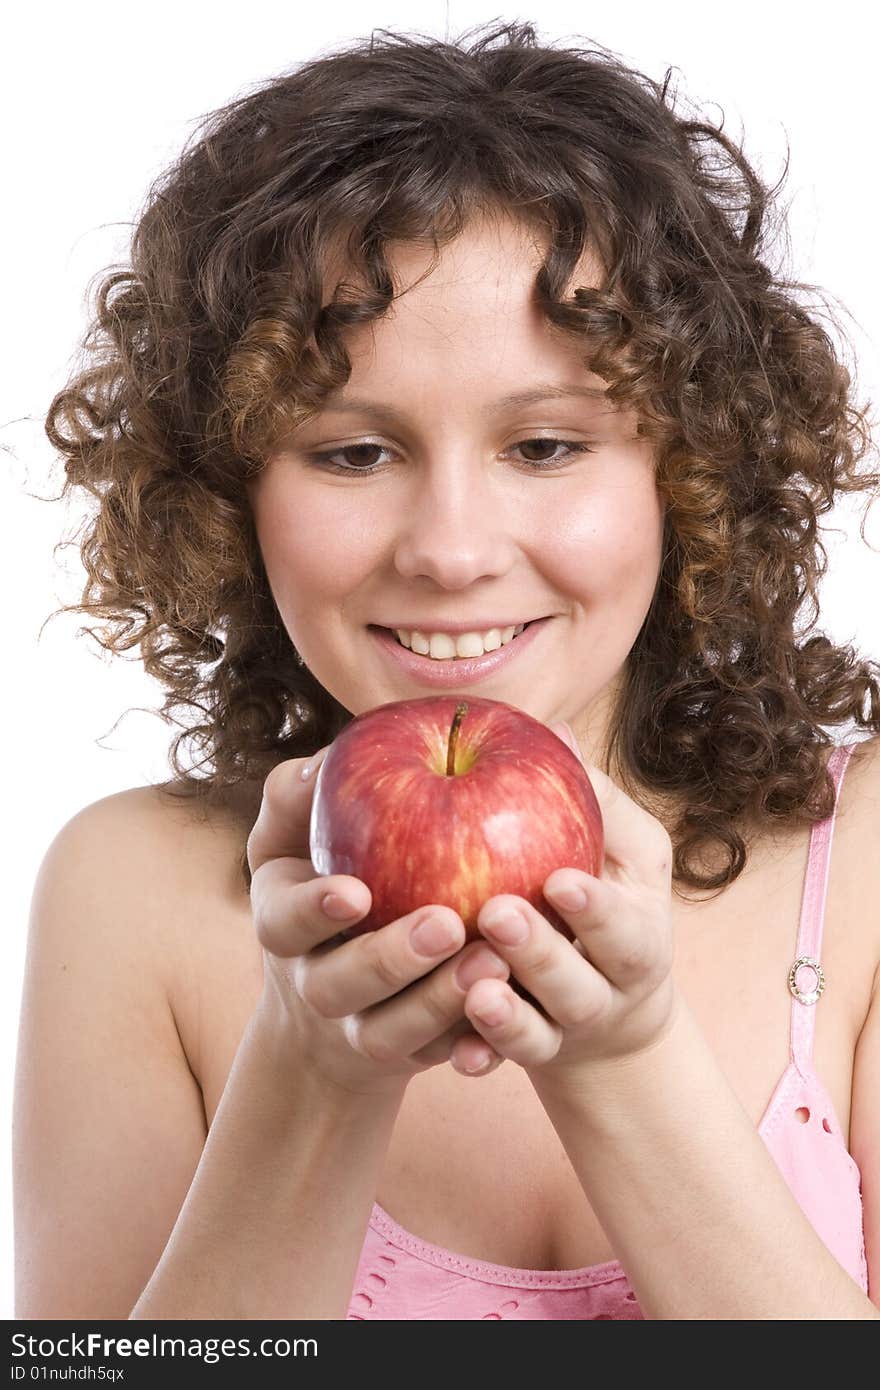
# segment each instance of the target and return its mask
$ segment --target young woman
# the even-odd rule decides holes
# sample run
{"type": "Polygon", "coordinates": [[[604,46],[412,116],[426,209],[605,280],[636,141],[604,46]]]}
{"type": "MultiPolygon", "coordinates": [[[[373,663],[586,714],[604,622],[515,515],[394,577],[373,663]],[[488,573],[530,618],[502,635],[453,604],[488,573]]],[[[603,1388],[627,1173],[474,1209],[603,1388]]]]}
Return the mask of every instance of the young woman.
{"type": "Polygon", "coordinates": [[[82,610],[103,620],[109,650],[140,646],[146,669],[167,686],[166,712],[194,711],[172,747],[173,779],[87,805],[49,846],[35,886],[18,1058],[15,1192],[21,1318],[794,1319],[880,1317],[880,1063],[877,667],[811,630],[824,558],[816,524],[842,492],[876,489],[866,424],[828,335],[764,259],[772,198],[738,147],[605,50],[540,46],[530,25],[506,25],[468,44],[385,35],[307,64],[220,111],[150,193],[127,267],[102,285],[89,359],[49,410],[48,435],[67,460],[68,485],[94,494],[82,610]],[[307,842],[315,767],[350,718],[385,702],[426,696],[439,689],[504,701],[548,724],[583,757],[604,814],[607,862],[600,878],[560,863],[543,888],[574,934],[570,942],[522,899],[503,893],[482,906],[477,942],[442,901],[352,940],[340,933],[369,910],[369,888],[352,875],[316,876],[307,842]]]}

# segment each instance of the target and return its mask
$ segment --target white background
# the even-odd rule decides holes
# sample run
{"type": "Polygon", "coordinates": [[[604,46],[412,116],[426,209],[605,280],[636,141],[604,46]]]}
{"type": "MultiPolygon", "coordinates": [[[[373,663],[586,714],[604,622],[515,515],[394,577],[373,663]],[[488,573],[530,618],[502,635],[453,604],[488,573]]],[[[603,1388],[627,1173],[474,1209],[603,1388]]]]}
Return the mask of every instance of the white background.
{"type": "MultiPolygon", "coordinates": [[[[80,512],[35,499],[57,495],[61,477],[40,426],[50,399],[61,385],[85,325],[85,290],[91,275],[124,255],[129,229],[152,177],[176,154],[200,116],[268,77],[378,27],[454,36],[475,22],[532,19],[547,42],[580,36],[611,48],[655,80],[676,65],[680,89],[726,125],[772,184],[782,171],[787,132],[792,161],[783,197],[790,202],[790,273],[824,288],[850,311],[843,321],[855,349],[861,398],[877,398],[880,285],[876,262],[878,212],[876,44],[865,29],[870,11],[858,0],[840,0],[830,8],[744,1],[722,13],[704,4],[631,0],[623,7],[542,0],[540,7],[500,9],[477,3],[325,3],[319,6],[155,0],[147,9],[87,0],[66,8],[43,2],[24,7],[5,25],[5,74],[0,90],[5,178],[2,242],[4,367],[0,384],[0,509],[5,671],[0,697],[5,738],[4,878],[9,889],[2,940],[0,1032],[0,1108],[10,1117],[18,1012],[30,896],[39,861],[58,828],[82,806],[119,789],[165,779],[171,730],[149,712],[120,717],[129,708],[157,709],[161,692],[139,667],[136,651],[115,659],[75,631],[83,620],[69,614],[49,624],[38,643],[39,626],[58,605],[80,597],[83,575],[74,548],[53,555],[54,544],[71,532],[80,512]]],[[[874,509],[867,525],[871,548],[858,537],[859,513],[850,504],[832,517],[839,534],[826,536],[832,565],[824,590],[821,626],[837,640],[855,641],[865,655],[880,655],[880,522],[874,509]]],[[[13,1316],[9,1143],[0,1160],[0,1318],[13,1316]]]]}

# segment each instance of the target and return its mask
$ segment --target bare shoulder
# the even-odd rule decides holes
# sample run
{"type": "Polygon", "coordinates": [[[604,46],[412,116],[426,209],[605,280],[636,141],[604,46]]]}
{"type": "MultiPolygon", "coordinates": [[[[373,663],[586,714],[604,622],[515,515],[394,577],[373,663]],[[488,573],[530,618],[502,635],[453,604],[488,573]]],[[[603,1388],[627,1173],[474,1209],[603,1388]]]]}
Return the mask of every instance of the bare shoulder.
{"type": "Polygon", "coordinates": [[[131,789],[120,794],[120,810],[134,821],[142,818],[149,823],[156,838],[167,843],[177,871],[198,880],[200,874],[209,874],[214,885],[236,897],[247,892],[244,870],[247,839],[259,811],[262,788],[253,785],[225,790],[222,795],[211,799],[185,794],[177,784],[165,783],[131,789]]]}
{"type": "Polygon", "coordinates": [[[32,896],[16,1065],[14,1140],[16,1315],[27,1318],[127,1317],[155,1268],[189,1190],[241,1036],[262,989],[262,954],[255,936],[240,861],[250,827],[246,807],[230,803],[211,809],[147,785],[119,792],[86,805],[63,824],[43,854],[32,896]]]}
{"type": "Polygon", "coordinates": [[[211,803],[182,794],[173,783],[132,787],[89,804],[72,819],[60,834],[76,838],[75,856],[79,862],[87,861],[106,908],[111,908],[119,932],[125,932],[138,958],[160,984],[192,1072],[202,1083],[228,1018],[231,1036],[237,1040],[262,986],[262,955],[253,928],[244,865],[248,835],[259,808],[259,792],[242,790],[211,803]]]}
{"type": "Polygon", "coordinates": [[[864,799],[868,805],[872,805],[875,811],[880,799],[880,735],[862,739],[853,746],[841,792],[840,807],[842,813],[846,805],[851,805],[864,799]]]}
{"type": "Polygon", "coordinates": [[[874,736],[857,743],[850,756],[839,795],[835,824],[829,891],[834,893],[854,942],[873,964],[875,990],[880,976],[880,840],[880,737],[874,736]]]}
{"type": "Polygon", "coordinates": [[[70,823],[82,821],[84,829],[90,825],[102,837],[109,833],[118,852],[158,856],[175,879],[196,882],[207,872],[213,884],[234,895],[248,893],[245,872],[247,838],[258,814],[262,788],[251,786],[229,789],[211,798],[187,792],[176,783],[170,782],[129,788],[100,799],[84,807],[70,823]]]}
{"type": "MultiPolygon", "coordinates": [[[[213,846],[228,848],[233,841],[240,839],[243,851],[251,824],[259,808],[259,794],[251,789],[233,789],[211,801],[204,797],[185,793],[179,784],[169,782],[128,788],[88,803],[72,816],[63,829],[75,828],[85,835],[91,828],[102,835],[111,834],[116,847],[129,843],[132,849],[142,842],[153,850],[160,841],[166,841],[166,849],[172,850],[175,845],[188,853],[197,847],[208,853],[213,846]]],[[[189,854],[183,853],[184,863],[189,854]]]]}
{"type": "Polygon", "coordinates": [[[54,843],[68,843],[89,862],[96,887],[125,907],[124,920],[148,923],[155,932],[181,925],[181,917],[191,916],[193,900],[204,897],[233,904],[248,901],[243,867],[247,838],[252,823],[249,798],[241,793],[210,805],[197,798],[181,795],[172,783],[129,788],[99,799],[81,808],[61,830],[54,843]]]}
{"type": "Polygon", "coordinates": [[[861,1175],[864,1241],[870,1296],[879,1307],[877,1288],[880,1281],[880,1113],[876,1100],[880,1087],[880,852],[880,737],[872,737],[858,744],[851,755],[840,796],[839,815],[840,846],[835,842],[834,854],[840,850],[840,871],[856,940],[862,939],[865,949],[866,992],[871,990],[857,1038],[853,1060],[850,1135],[850,1150],[861,1175]]]}
{"type": "MultiPolygon", "coordinates": [[[[180,997],[207,998],[220,1015],[227,997],[199,964],[209,955],[208,938],[236,935],[231,916],[216,905],[232,895],[236,872],[232,828],[223,818],[195,818],[181,807],[167,809],[148,786],[126,790],[85,805],[61,827],[44,852],[32,893],[16,1062],[14,1138],[14,1175],[17,1315],[21,1317],[127,1317],[160,1258],[197,1167],[207,1133],[204,1093],[189,1050],[201,1040],[210,1054],[213,1035],[197,1007],[186,1039],[176,1007],[180,997]]],[[[230,951],[231,969],[241,966],[230,951]]]]}
{"type": "Polygon", "coordinates": [[[880,858],[877,854],[880,816],[880,735],[860,740],[852,749],[838,797],[835,828],[835,848],[839,839],[858,845],[861,849],[871,851],[862,868],[866,873],[874,867],[880,874],[880,858]]]}
{"type": "Polygon", "coordinates": [[[183,795],[173,784],[136,788],[119,795],[119,809],[131,832],[142,826],[151,881],[144,906],[149,923],[162,924],[169,967],[165,980],[168,1002],[189,1066],[201,1087],[207,1114],[212,1116],[245,1027],[263,987],[263,957],[254,929],[245,871],[247,838],[257,817],[263,787],[236,788],[209,802],[183,795]]]}

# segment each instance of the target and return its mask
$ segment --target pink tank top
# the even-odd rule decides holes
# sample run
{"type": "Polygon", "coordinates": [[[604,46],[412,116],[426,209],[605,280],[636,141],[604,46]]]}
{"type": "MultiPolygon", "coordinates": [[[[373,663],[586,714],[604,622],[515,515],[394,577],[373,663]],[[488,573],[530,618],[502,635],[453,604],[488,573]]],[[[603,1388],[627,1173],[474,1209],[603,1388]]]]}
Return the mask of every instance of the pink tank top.
{"type": "MultiPolygon", "coordinates": [[[[362,1320],[639,1319],[643,1317],[622,1265],[616,1261],[578,1269],[549,1271],[514,1268],[471,1259],[421,1240],[398,1225],[378,1204],[374,1204],[356,1275],[347,1318],[362,1320]]],[[[836,802],[832,815],[812,828],[795,959],[787,986],[791,992],[790,1061],[776,1086],[758,1130],[798,1203],[831,1253],[866,1293],[868,1288],[859,1168],[849,1153],[831,1099],[811,1064],[820,974],[809,962],[819,963],[836,802]]],[[[837,797],[853,744],[836,748],[828,761],[837,797]]]]}

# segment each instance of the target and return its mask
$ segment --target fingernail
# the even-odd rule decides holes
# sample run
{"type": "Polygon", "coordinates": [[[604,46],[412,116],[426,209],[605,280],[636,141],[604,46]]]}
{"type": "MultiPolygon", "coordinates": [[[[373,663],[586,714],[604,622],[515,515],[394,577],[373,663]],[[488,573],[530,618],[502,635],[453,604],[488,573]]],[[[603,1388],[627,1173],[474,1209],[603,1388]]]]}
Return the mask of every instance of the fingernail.
{"type": "Polygon", "coordinates": [[[482,1022],[491,1027],[498,1026],[507,1021],[510,1016],[510,1003],[504,998],[492,1001],[472,1010],[474,1016],[482,1022]]]}
{"type": "Polygon", "coordinates": [[[556,905],[567,911],[578,911],[584,908],[587,902],[587,895],[585,890],[574,881],[567,881],[547,891],[548,898],[556,905]]]}
{"type": "Polygon", "coordinates": [[[461,960],[454,972],[454,980],[458,987],[466,991],[479,979],[484,977],[491,971],[506,975],[508,971],[507,963],[487,947],[486,948],[473,950],[461,960]]]}
{"type": "Polygon", "coordinates": [[[419,923],[411,932],[410,940],[414,950],[419,954],[427,956],[434,955],[452,945],[459,935],[454,924],[445,919],[437,918],[429,918],[419,923]]]}
{"type": "Polygon", "coordinates": [[[312,758],[301,771],[301,780],[307,781],[320,764],[330,745],[328,744],[321,748],[312,758]]]}
{"type": "Polygon", "coordinates": [[[322,911],[333,920],[345,920],[362,914],[360,910],[349,901],[336,893],[324,894],[321,903],[322,911]]]}
{"type": "Polygon", "coordinates": [[[492,1062],[492,1054],[488,1052],[481,1059],[473,1062],[469,1065],[462,1067],[463,1071],[469,1075],[477,1075],[488,1070],[492,1062]]]}
{"type": "Polygon", "coordinates": [[[529,933],[529,926],[522,914],[517,911],[509,910],[502,915],[491,917],[482,924],[483,928],[504,945],[518,945],[524,943],[529,933]]]}

